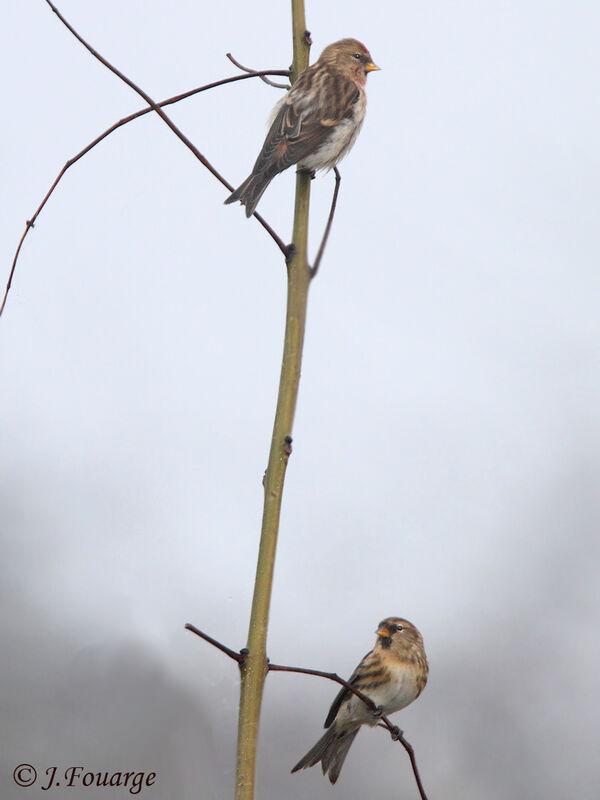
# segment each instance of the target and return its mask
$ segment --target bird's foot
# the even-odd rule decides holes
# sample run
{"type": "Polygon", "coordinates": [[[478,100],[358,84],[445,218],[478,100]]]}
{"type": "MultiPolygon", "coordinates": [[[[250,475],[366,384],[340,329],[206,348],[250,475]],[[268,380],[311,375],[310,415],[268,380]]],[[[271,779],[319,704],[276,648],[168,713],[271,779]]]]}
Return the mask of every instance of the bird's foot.
{"type": "Polygon", "coordinates": [[[297,170],[297,173],[300,174],[306,175],[311,179],[309,180],[314,180],[316,175],[316,171],[313,169],[306,168],[302,167],[297,170]]]}
{"type": "Polygon", "coordinates": [[[374,717],[376,718],[380,718],[383,714],[383,707],[381,706],[377,706],[372,712],[374,717]]]}
{"type": "Polygon", "coordinates": [[[393,727],[390,732],[391,737],[393,741],[398,741],[402,736],[403,738],[403,731],[397,726],[393,726],[393,727]]]}

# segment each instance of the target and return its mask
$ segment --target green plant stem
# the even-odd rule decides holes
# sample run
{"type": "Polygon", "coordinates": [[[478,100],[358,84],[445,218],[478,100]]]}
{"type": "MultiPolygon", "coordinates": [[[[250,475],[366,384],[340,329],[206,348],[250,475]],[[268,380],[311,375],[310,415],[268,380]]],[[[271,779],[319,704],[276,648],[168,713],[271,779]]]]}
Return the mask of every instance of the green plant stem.
{"type": "MultiPolygon", "coordinates": [[[[267,673],[266,643],[279,522],[286,469],[291,449],[285,438],[291,435],[299,385],[308,295],[311,276],[307,255],[308,220],[310,189],[310,180],[307,175],[298,174],[296,184],[295,209],[293,235],[294,252],[287,265],[288,283],[285,337],[278,397],[267,470],[264,481],[264,502],[261,535],[247,645],[249,654],[241,669],[241,686],[238,731],[235,800],[253,800],[260,712],[265,678],[267,673]]],[[[309,47],[304,40],[305,27],[303,0],[292,0],[294,59],[292,70],[292,81],[307,67],[309,47]]]]}
{"type": "Polygon", "coordinates": [[[292,0],[292,27],[293,49],[293,58],[290,76],[291,84],[295,83],[300,74],[305,70],[308,64],[309,51],[310,47],[306,39],[306,26],[304,4],[304,0],[292,0]]]}

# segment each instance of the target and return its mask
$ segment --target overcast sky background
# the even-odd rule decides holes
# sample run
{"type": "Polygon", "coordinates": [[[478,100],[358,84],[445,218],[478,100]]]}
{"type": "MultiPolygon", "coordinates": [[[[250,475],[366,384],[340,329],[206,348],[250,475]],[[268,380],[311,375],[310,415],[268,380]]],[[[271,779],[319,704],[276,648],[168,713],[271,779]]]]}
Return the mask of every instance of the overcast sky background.
{"type": "MultiPolygon", "coordinates": [[[[414,745],[429,799],[597,798],[600,773],[598,755],[600,382],[599,377],[600,5],[590,2],[374,3],[306,0],[313,61],[325,45],[346,35],[363,39],[382,71],[368,77],[369,112],[357,146],[344,163],[336,221],[319,276],[311,287],[302,378],[284,501],[269,638],[271,660],[349,673],[373,643],[376,623],[389,614],[407,616],[423,633],[432,670],[424,696],[395,718],[414,745]]],[[[2,382],[0,746],[0,794],[10,800],[39,797],[40,787],[16,788],[11,773],[22,762],[45,768],[158,772],[157,784],[141,793],[148,800],[231,797],[233,793],[238,682],[235,665],[182,628],[188,620],[236,648],[245,645],[262,507],[262,488],[278,380],[284,318],[285,270],[278,249],[239,206],[222,206],[226,192],[157,117],[149,115],[113,134],[68,172],[26,241],[0,330],[2,382]]],[[[19,236],[62,165],[110,124],[144,105],[137,96],[89,55],[41,1],[6,4],[0,36],[0,66],[4,79],[0,262],[4,285],[19,236]]],[[[157,100],[237,72],[224,53],[256,68],[286,68],[291,60],[289,3],[62,0],[60,10],[88,41],[157,100]]],[[[362,731],[334,788],[315,770],[289,776],[289,769],[318,737],[336,687],[314,678],[273,674],[268,680],[261,727],[258,798],[417,798],[406,754],[381,731],[362,731]]],[[[236,185],[248,174],[265,135],[265,120],[281,92],[251,79],[188,100],[167,111],[200,150],[236,185]]],[[[258,207],[286,242],[291,238],[294,174],[276,178],[258,207]]],[[[311,251],[318,247],[334,180],[326,173],[312,183],[311,251]]],[[[81,800],[110,790],[72,789],[47,794],[81,800]]]]}

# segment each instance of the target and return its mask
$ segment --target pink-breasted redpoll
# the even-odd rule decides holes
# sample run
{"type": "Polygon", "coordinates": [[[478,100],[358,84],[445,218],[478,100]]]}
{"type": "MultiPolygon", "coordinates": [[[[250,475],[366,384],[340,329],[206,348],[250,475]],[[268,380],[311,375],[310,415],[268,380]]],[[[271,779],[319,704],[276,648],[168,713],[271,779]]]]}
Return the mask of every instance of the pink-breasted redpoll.
{"type": "Polygon", "coordinates": [[[299,170],[314,171],[333,167],[352,147],[359,133],[366,111],[366,77],[369,72],[380,69],[374,64],[367,48],[356,39],[348,38],[336,42],[326,47],[317,61],[303,72],[287,95],[275,106],[269,131],[251,174],[224,202],[231,203],[239,200],[246,208],[246,217],[252,216],[264,191],[275,176],[293,164],[297,164],[299,170]]]}

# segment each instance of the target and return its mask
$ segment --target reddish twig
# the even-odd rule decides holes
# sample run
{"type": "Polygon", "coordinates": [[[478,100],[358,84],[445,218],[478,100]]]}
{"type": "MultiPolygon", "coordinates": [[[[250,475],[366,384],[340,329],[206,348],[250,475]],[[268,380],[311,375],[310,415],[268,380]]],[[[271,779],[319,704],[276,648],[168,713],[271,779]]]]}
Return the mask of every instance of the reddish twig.
{"type": "Polygon", "coordinates": [[[358,690],[355,686],[341,678],[337,673],[326,672],[312,669],[275,665],[269,663],[267,668],[271,671],[293,672],[327,678],[344,686],[363,701],[382,721],[376,726],[386,728],[394,741],[399,741],[408,753],[416,782],[422,800],[427,800],[418,769],[413,747],[404,737],[403,732],[396,726],[392,724],[387,716],[382,713],[380,708],[368,697],[358,690]]]}
{"type": "MultiPolygon", "coordinates": [[[[60,13],[50,0],[45,0],[60,20],[87,50],[105,66],[122,80],[144,99],[161,118],[211,173],[229,189],[233,189],[230,185],[218,172],[153,100],[149,95],[109,62],[81,37],[60,13]]],[[[280,239],[261,216],[256,213],[254,215],[277,243],[285,256],[287,249],[280,239]]]]}
{"type": "Polygon", "coordinates": [[[413,747],[404,737],[403,732],[396,726],[392,726],[393,729],[390,729],[390,724],[388,719],[383,720],[383,716],[382,719],[386,724],[379,724],[378,727],[384,727],[388,729],[393,739],[398,741],[402,744],[409,756],[414,775],[422,800],[427,800],[424,788],[422,784],[413,747]]]}
{"type": "MultiPolygon", "coordinates": [[[[45,0],[51,9],[65,26],[83,45],[87,50],[105,66],[122,80],[148,103],[149,108],[143,112],[155,111],[204,166],[231,192],[234,188],[200,152],[163,111],[161,107],[190,95],[188,93],[161,103],[155,103],[149,95],[109,62],[88,43],[83,38],[67,21],[51,1],[45,0]]],[[[2,314],[12,282],[19,254],[25,238],[30,228],[34,226],[35,220],[50,195],[66,170],[108,134],[126,122],[122,121],[99,137],[72,160],[66,163],[61,172],[32,219],[27,221],[26,228],[20,240],[15,254],[3,300],[0,306],[0,315],[2,314]]],[[[281,239],[261,215],[255,212],[254,216],[276,243],[284,256],[288,256],[288,248],[281,239]]],[[[226,83],[255,76],[249,73],[245,75],[226,79],[221,83],[226,83]]],[[[288,71],[258,71],[257,76],[261,76],[265,73],[287,75],[288,71]]],[[[210,88],[222,82],[216,82],[205,87],[210,88]]],[[[201,90],[192,90],[191,94],[196,93],[201,90]]],[[[138,113],[131,118],[142,115],[138,113]]]]}
{"type": "Polygon", "coordinates": [[[201,154],[146,92],[139,87],[131,80],[109,62],[88,43],[83,38],[68,22],[50,0],[46,0],[47,3],[62,23],[93,56],[143,98],[148,104],[163,120],[180,139],[186,144],[209,171],[216,177],[223,182],[222,178],[206,158],[201,154]]]}
{"type": "Polygon", "coordinates": [[[328,240],[335,212],[341,179],[341,176],[336,166],[334,167],[335,179],[335,185],[329,216],[322,240],[314,263],[311,269],[311,280],[315,277],[318,271],[323,254],[328,240]]]}
{"type": "MultiPolygon", "coordinates": [[[[340,677],[337,673],[320,671],[308,668],[292,667],[268,663],[268,670],[273,671],[292,672],[311,675],[326,678],[336,682],[346,687],[364,702],[372,711],[376,712],[379,709],[373,701],[354,686],[340,677]]],[[[384,719],[383,714],[380,719],[384,719]]]]}
{"type": "MultiPolygon", "coordinates": [[[[0,309],[0,316],[2,315],[12,283],[21,248],[25,238],[37,219],[49,198],[68,169],[104,139],[119,128],[140,117],[155,111],[154,105],[138,111],[116,122],[91,142],[72,158],[65,163],[47,193],[31,218],[27,220],[25,230],[20,240],[14,256],[8,280],[0,309]]],[[[261,77],[265,74],[283,75],[288,74],[286,70],[266,70],[225,78],[196,88],[167,99],[155,104],[158,109],[178,102],[201,92],[226,84],[255,77],[261,77]]],[[[288,256],[288,248],[260,215],[256,215],[258,220],[264,225],[286,258],[288,256]]],[[[231,191],[235,188],[217,172],[218,179],[231,191]]]]}
{"type": "MultiPolygon", "coordinates": [[[[389,719],[373,701],[353,685],[333,672],[327,672],[308,668],[296,667],[267,663],[268,671],[288,672],[311,675],[328,679],[342,685],[354,694],[382,721],[376,726],[387,729],[394,741],[399,741],[408,753],[416,782],[419,790],[421,800],[427,800],[418,769],[413,747],[404,737],[403,731],[391,723],[389,719]]],[[[219,642],[189,623],[185,627],[226,654],[241,666],[244,662],[248,653],[246,649],[237,652],[219,642]]]]}
{"type": "MultiPolygon", "coordinates": [[[[283,84],[272,81],[263,75],[260,79],[267,84],[273,87],[288,90],[291,88],[291,84],[283,84]]],[[[243,71],[247,73],[254,73],[255,71],[242,65],[240,62],[235,59],[231,53],[227,53],[226,56],[234,65],[243,71]]],[[[289,75],[289,71],[287,74],[289,75]]]]}
{"type": "Polygon", "coordinates": [[[245,659],[245,651],[237,652],[228,647],[199,629],[190,623],[186,623],[185,629],[189,630],[215,647],[223,652],[239,664],[243,663],[245,659]]]}

